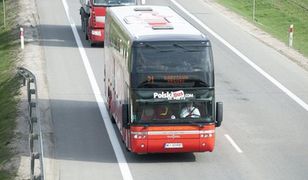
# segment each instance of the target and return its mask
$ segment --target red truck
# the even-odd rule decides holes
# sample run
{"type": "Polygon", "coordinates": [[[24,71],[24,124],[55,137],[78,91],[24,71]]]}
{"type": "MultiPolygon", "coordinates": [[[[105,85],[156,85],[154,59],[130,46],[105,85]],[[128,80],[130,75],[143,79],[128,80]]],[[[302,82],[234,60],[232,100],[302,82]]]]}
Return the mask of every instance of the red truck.
{"type": "Polygon", "coordinates": [[[80,0],[81,6],[80,10],[81,20],[82,30],[85,34],[85,39],[90,41],[91,46],[92,46],[97,43],[103,43],[104,41],[104,30],[105,24],[106,8],[109,7],[114,6],[135,5],[137,4],[137,0],[80,0]]]}

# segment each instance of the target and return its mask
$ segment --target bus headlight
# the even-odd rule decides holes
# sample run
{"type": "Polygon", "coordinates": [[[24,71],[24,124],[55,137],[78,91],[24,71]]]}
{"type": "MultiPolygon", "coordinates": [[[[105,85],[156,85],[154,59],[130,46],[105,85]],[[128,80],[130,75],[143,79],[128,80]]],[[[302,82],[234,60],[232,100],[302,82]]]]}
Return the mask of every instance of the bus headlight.
{"type": "Polygon", "coordinates": [[[95,18],[96,22],[105,23],[105,16],[96,16],[95,18]]]}
{"type": "Polygon", "coordinates": [[[133,134],[133,139],[146,139],[147,137],[147,132],[131,132],[132,136],[133,134]]]}
{"type": "Polygon", "coordinates": [[[200,131],[200,138],[210,138],[214,136],[214,132],[216,131],[213,130],[206,130],[204,131],[200,131]]]}
{"type": "Polygon", "coordinates": [[[93,30],[91,31],[92,35],[97,36],[101,36],[101,31],[99,30],[93,30]]]}

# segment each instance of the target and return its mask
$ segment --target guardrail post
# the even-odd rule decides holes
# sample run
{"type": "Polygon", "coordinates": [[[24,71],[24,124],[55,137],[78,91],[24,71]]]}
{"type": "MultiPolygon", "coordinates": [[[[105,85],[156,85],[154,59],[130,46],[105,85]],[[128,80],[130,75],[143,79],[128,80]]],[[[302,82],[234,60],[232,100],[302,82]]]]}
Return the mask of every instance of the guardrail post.
{"type": "Polygon", "coordinates": [[[31,101],[31,97],[29,93],[30,89],[30,82],[28,79],[27,84],[27,93],[28,103],[32,102],[31,101]]]}
{"type": "Polygon", "coordinates": [[[30,102],[29,105],[29,110],[30,112],[29,113],[31,118],[33,114],[32,113],[32,109],[36,107],[36,103],[34,102],[30,102]]]}
{"type": "Polygon", "coordinates": [[[34,172],[35,160],[40,158],[40,154],[38,152],[35,152],[31,153],[31,166],[30,164],[31,168],[30,171],[31,169],[31,180],[34,180],[35,179],[34,172]]]}
{"type": "Polygon", "coordinates": [[[30,153],[34,152],[33,151],[34,144],[34,140],[38,140],[38,136],[39,138],[38,134],[33,133],[29,135],[29,141],[30,149],[30,153]]]}
{"type": "Polygon", "coordinates": [[[36,176],[35,175],[34,180],[41,180],[42,178],[42,176],[40,175],[36,176]]]}
{"type": "Polygon", "coordinates": [[[37,117],[32,117],[31,119],[31,123],[37,123],[37,117]]]}

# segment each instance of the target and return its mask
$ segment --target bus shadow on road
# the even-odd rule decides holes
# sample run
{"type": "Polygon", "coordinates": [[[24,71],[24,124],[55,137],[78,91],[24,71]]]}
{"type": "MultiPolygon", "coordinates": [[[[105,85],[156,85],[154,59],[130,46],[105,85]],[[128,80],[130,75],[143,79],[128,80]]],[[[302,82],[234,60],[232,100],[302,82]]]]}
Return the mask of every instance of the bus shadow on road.
{"type": "Polygon", "coordinates": [[[135,154],[128,152],[127,151],[126,156],[128,162],[137,163],[161,163],[180,162],[195,162],[196,160],[196,156],[193,154],[195,153],[167,153],[149,154],[142,154],[144,155],[135,154]]]}
{"type": "MultiPolygon", "coordinates": [[[[54,134],[53,138],[55,150],[55,159],[63,161],[82,162],[94,162],[117,163],[115,155],[105,126],[101,116],[96,102],[90,99],[94,97],[90,94],[80,94],[76,95],[72,94],[67,94],[66,97],[72,100],[53,99],[50,100],[50,109],[51,117],[46,117],[42,120],[44,125],[43,129],[49,129],[45,127],[49,124],[52,129],[48,130],[54,134]],[[49,122],[46,121],[50,118],[49,122]]],[[[44,100],[40,100],[41,105],[42,104],[44,100]]],[[[48,153],[44,155],[48,157],[48,153]]],[[[44,114],[49,114],[45,112],[44,114]]]]}
{"type": "MultiPolygon", "coordinates": [[[[89,95],[83,95],[79,94],[79,99],[84,99],[84,101],[80,100],[77,101],[73,100],[50,100],[50,111],[52,117],[51,122],[47,122],[49,118],[47,117],[43,118],[44,129],[51,129],[47,131],[53,132],[56,144],[55,145],[56,159],[61,160],[95,162],[99,162],[116,163],[117,161],[103,120],[101,116],[96,102],[88,99],[94,98],[89,95]]],[[[121,136],[115,124],[112,124],[117,136],[117,139],[126,158],[129,163],[157,163],[180,162],[196,162],[196,157],[194,153],[176,153],[174,154],[170,153],[148,154],[135,154],[127,151],[125,146],[121,139],[121,136]]],[[[41,104],[46,103],[45,100],[40,100],[41,104]]],[[[69,98],[75,99],[72,93],[69,98]]]]}

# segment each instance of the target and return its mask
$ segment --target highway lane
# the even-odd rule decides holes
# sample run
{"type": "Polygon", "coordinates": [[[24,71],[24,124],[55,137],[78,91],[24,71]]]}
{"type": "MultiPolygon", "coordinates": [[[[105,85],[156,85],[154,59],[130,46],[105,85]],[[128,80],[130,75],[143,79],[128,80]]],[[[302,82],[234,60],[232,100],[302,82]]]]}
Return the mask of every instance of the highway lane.
{"type": "MultiPolygon", "coordinates": [[[[228,49],[209,34],[210,38],[213,40],[214,52],[216,59],[216,77],[218,96],[222,97],[225,104],[225,120],[223,128],[232,136],[243,150],[247,159],[244,160],[251,163],[254,170],[258,175],[253,179],[305,179],[306,175],[305,170],[308,162],[307,155],[308,144],[305,140],[307,123],[307,111],[305,110],[284,93],[228,49]]],[[[234,26],[231,22],[201,1],[196,1],[196,4],[188,3],[181,1],[187,9],[200,19],[208,26],[213,29],[225,39],[263,69],[284,85],[303,100],[307,102],[308,75],[306,71],[275,51],[249,35],[238,26],[234,26]]]]}
{"type": "MultiPolygon", "coordinates": [[[[305,179],[305,168],[308,164],[307,155],[308,145],[304,138],[308,136],[305,131],[307,112],[266,79],[209,34],[214,50],[216,74],[217,98],[225,103],[225,120],[222,127],[217,130],[217,142],[214,153],[135,155],[125,152],[125,156],[127,160],[134,179],[229,179],[305,179]],[[223,135],[229,134],[244,152],[239,154],[223,135]]],[[[121,174],[104,125],[99,113],[79,52],[60,0],[51,1],[43,0],[38,2],[41,26],[40,30],[45,52],[46,68],[56,140],[56,158],[59,166],[55,171],[61,179],[122,179],[121,174]]],[[[184,1],[178,1],[186,8],[266,71],[307,102],[307,73],[267,46],[261,43],[203,2],[198,0],[191,3],[184,1]]],[[[87,42],[83,41],[87,55],[102,93],[103,93],[103,57],[103,48],[90,48],[87,42]]],[[[81,36],[79,14],[79,1],[67,0],[71,18],[75,21],[81,36]]],[[[163,4],[168,1],[148,1],[148,3],[163,4]]]]}
{"type": "Polygon", "coordinates": [[[55,175],[55,179],[101,179],[101,177],[106,177],[106,179],[122,179],[117,161],[104,126],[91,88],[70,26],[66,17],[62,2],[59,0],[54,1],[42,0],[38,2],[37,0],[40,20],[40,38],[44,47],[44,51],[46,64],[46,74],[48,82],[51,112],[54,126],[55,140],[55,157],[57,166],[54,171],[55,175]]]}

